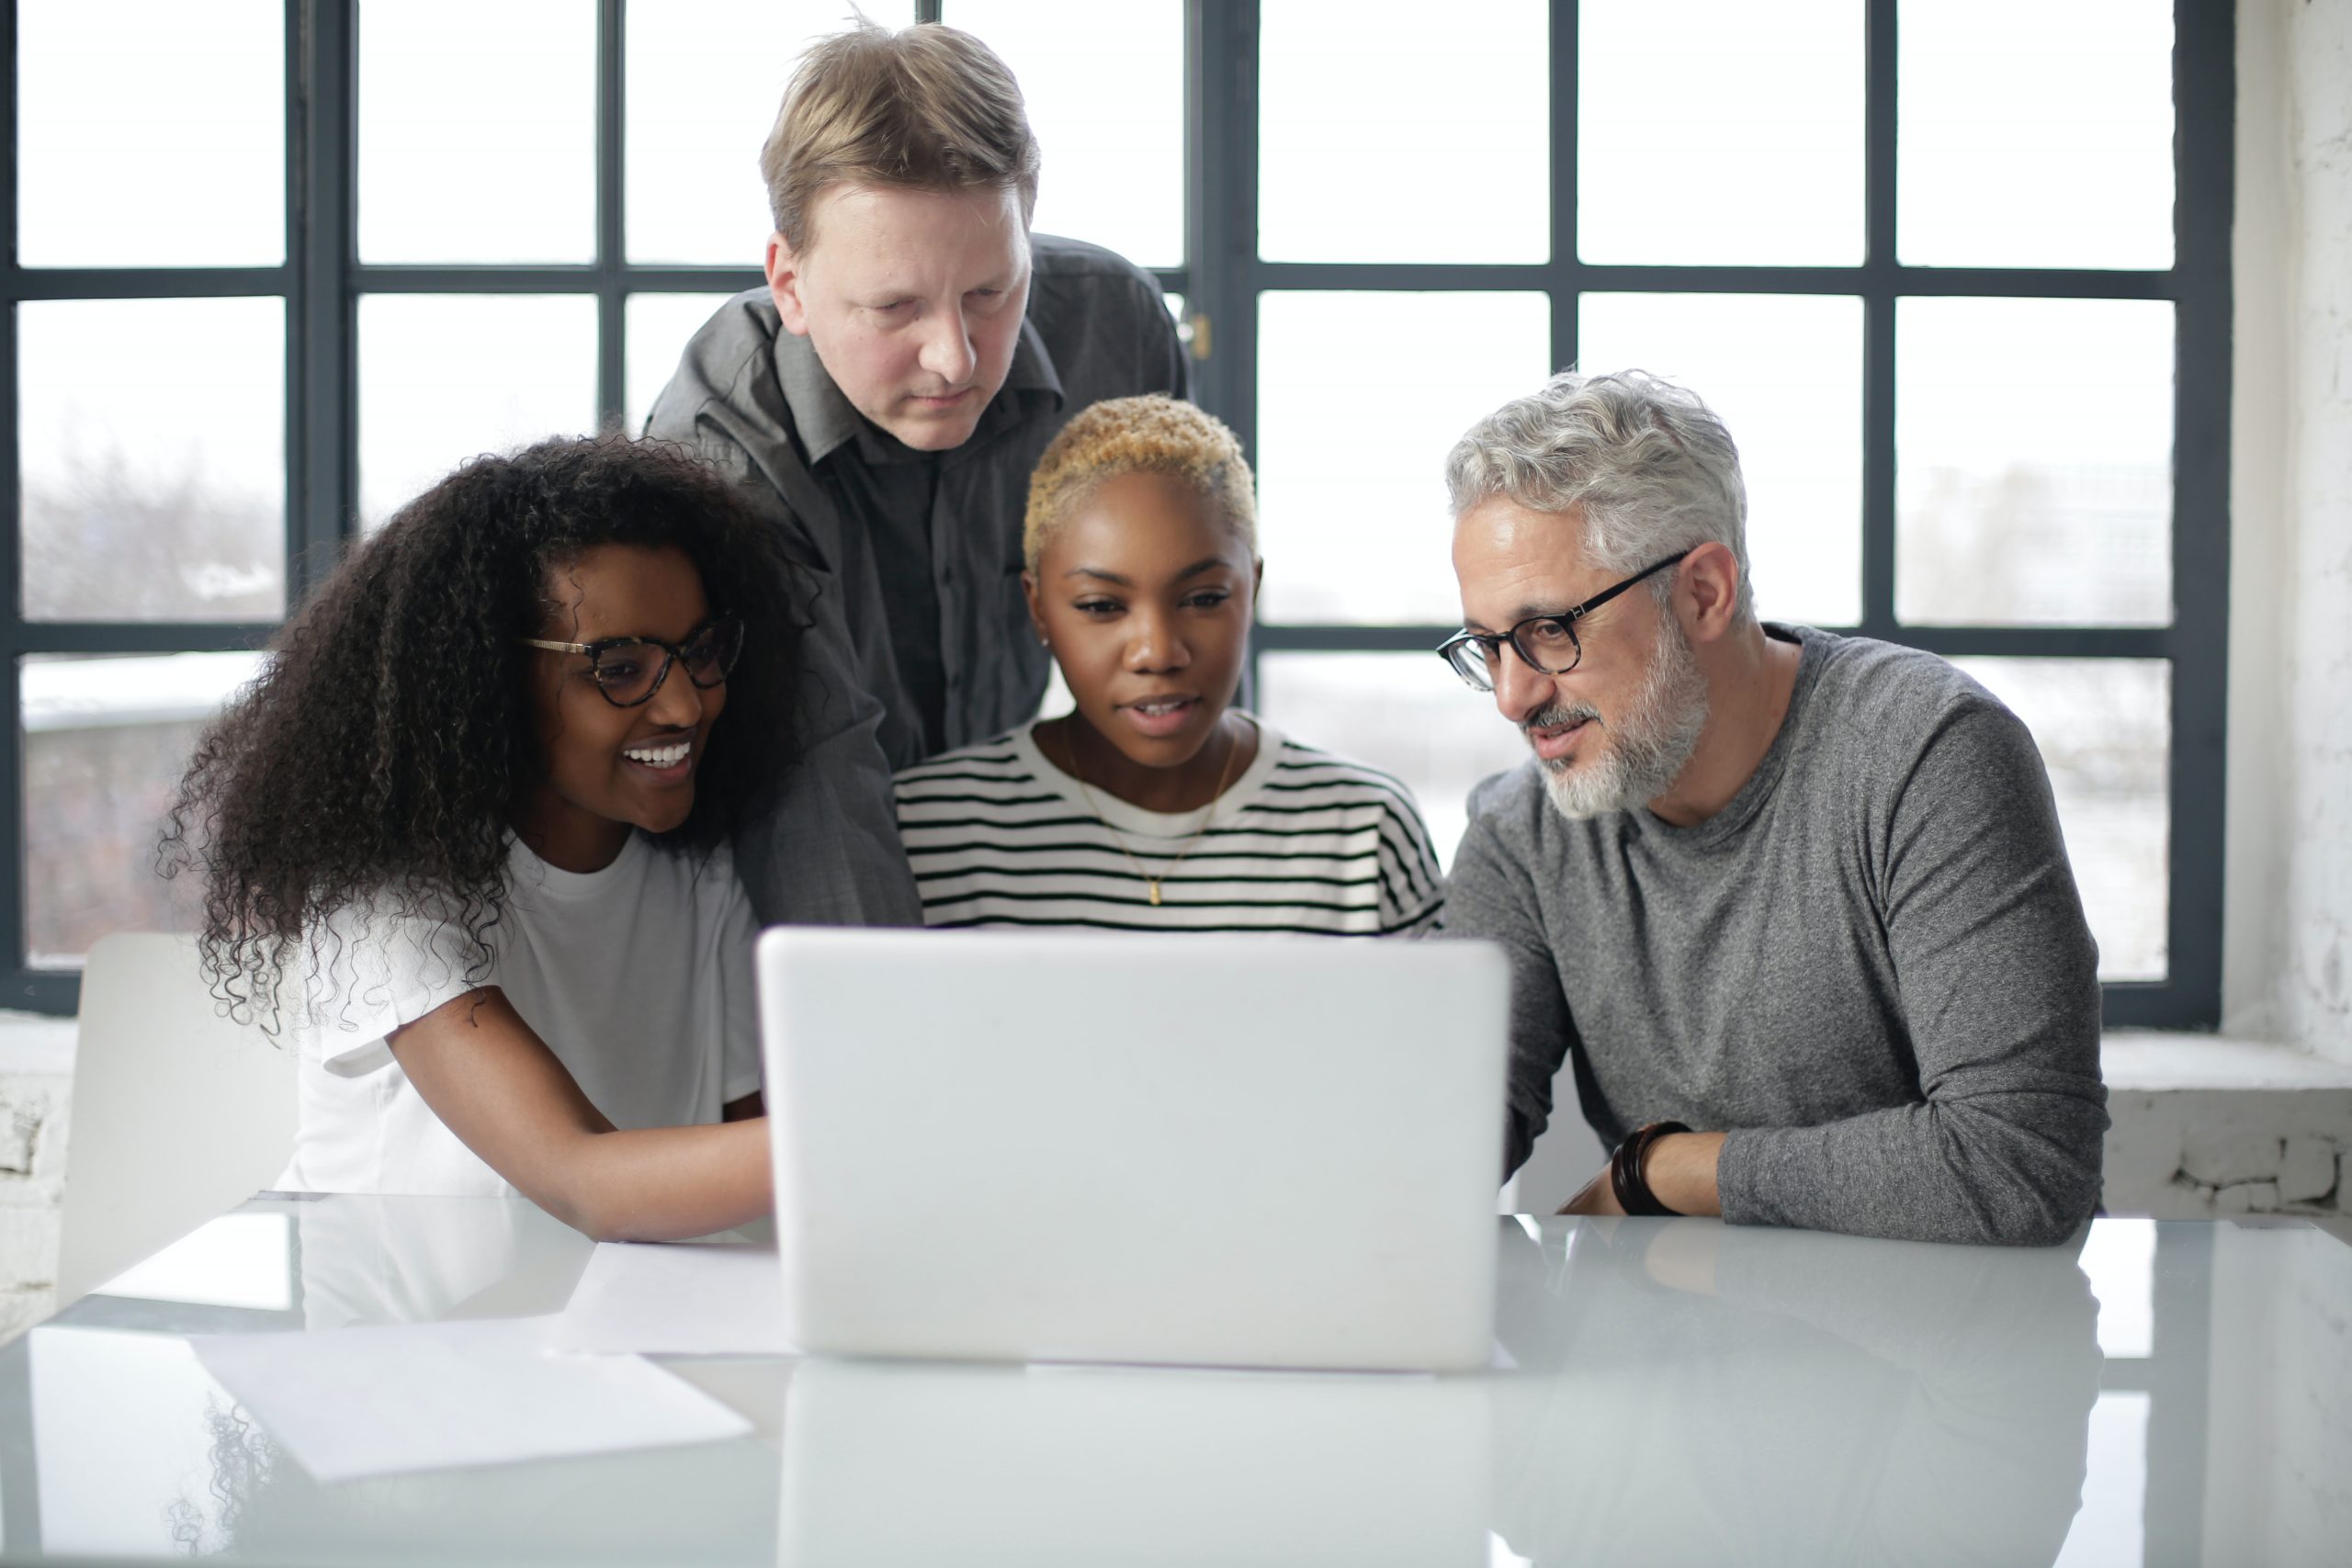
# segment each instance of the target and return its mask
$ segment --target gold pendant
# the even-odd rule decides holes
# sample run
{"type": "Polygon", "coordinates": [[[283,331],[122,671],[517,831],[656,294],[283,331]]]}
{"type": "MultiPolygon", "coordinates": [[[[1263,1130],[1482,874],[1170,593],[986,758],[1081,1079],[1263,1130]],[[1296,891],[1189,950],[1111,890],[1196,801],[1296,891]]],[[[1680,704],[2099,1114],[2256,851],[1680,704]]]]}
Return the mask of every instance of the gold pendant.
{"type": "Polygon", "coordinates": [[[1149,903],[1156,908],[1160,906],[1161,900],[1159,879],[1146,878],[1148,892],[1149,903]]]}

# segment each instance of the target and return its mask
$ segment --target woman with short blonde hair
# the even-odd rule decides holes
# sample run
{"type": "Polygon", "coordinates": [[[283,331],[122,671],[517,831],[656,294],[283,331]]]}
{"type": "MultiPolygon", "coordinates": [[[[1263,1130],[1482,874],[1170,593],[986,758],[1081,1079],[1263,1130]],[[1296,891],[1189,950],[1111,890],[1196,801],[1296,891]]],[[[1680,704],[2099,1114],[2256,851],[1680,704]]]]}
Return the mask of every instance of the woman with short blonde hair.
{"type": "Polygon", "coordinates": [[[1103,401],[1079,413],[1048,447],[1033,477],[1025,523],[1023,582],[1034,625],[1074,698],[1073,711],[901,772],[896,780],[899,818],[929,925],[1364,935],[1420,931],[1435,919],[1442,897],[1437,863],[1410,791],[1388,774],[1296,742],[1233,705],[1246,661],[1261,570],[1250,471],[1230,430],[1190,403],[1148,395],[1103,401]]]}

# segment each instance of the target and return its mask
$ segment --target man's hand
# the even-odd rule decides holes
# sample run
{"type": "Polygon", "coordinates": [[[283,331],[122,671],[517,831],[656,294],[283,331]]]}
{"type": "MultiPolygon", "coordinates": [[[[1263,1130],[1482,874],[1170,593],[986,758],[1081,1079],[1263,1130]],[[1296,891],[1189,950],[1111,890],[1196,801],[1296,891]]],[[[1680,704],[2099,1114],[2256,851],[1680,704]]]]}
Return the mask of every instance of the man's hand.
{"type": "MultiPolygon", "coordinates": [[[[1654,1197],[1679,1214],[1720,1216],[1721,1209],[1715,1172],[1724,1135],[1719,1133],[1668,1134],[1650,1145],[1644,1162],[1644,1177],[1654,1197]]],[[[1556,1213],[1563,1215],[1622,1215],[1625,1213],[1615,1198],[1607,1165],[1556,1213]]]]}
{"type": "Polygon", "coordinates": [[[1644,1178],[1655,1198],[1679,1215],[1720,1216],[1722,1212],[1717,1178],[1718,1163],[1725,1134],[1701,1132],[1666,1135],[1651,1145],[1645,1162],[1644,1178]]]}

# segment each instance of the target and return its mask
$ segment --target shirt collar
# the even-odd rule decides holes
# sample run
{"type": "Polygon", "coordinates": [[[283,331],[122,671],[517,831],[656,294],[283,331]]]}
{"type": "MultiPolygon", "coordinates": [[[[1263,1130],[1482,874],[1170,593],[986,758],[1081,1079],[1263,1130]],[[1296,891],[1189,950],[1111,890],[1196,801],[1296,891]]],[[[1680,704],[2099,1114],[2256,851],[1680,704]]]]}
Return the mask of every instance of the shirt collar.
{"type": "MultiPolygon", "coordinates": [[[[808,337],[778,329],[775,340],[775,359],[779,385],[811,467],[854,439],[871,456],[879,448],[898,448],[898,443],[863,416],[825,370],[808,337]]],[[[1057,410],[1067,396],[1052,358],[1033,320],[1024,317],[1005,381],[983,414],[967,448],[1020,415],[1015,404],[1023,393],[1049,395],[1057,410]]]]}
{"type": "Polygon", "coordinates": [[[866,423],[823,367],[809,338],[779,328],[775,338],[775,359],[779,385],[811,467],[855,436],[866,423]]]}

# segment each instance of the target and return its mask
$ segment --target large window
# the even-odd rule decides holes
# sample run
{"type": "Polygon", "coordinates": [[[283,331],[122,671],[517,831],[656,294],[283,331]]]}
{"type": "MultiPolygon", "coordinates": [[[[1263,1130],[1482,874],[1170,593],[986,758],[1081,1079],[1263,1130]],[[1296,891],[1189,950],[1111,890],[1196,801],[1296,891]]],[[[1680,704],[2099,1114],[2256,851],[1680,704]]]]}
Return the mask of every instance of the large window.
{"type": "Polygon", "coordinates": [[[1648,368],[1692,385],[1722,412],[1745,453],[1757,593],[1764,615],[1911,644],[1953,658],[2021,714],[2041,743],[2102,961],[2109,1022],[2210,1026],[2219,1010],[2233,22],[2228,8],[2135,0],[1953,5],[1938,0],[1595,0],[1423,6],[1266,0],[1199,12],[1192,301],[1214,329],[1200,396],[1241,432],[1260,468],[1267,574],[1257,666],[1259,705],[1280,724],[1403,773],[1448,849],[1470,784],[1524,754],[1514,732],[1423,651],[1457,622],[1440,476],[1443,452],[1469,421],[1559,366],[1648,368]]]}
{"type": "MultiPolygon", "coordinates": [[[[1747,456],[1758,604],[1766,615],[1913,643],[1959,660],[2028,719],[2048,759],[2119,1022],[2210,1024],[2218,1014],[2233,43],[2228,7],[1834,0],[1479,0],[1464,6],[1263,0],[882,0],[877,21],[938,17],[989,39],[1021,75],[1046,157],[1037,226],[1106,243],[1157,271],[1193,344],[1197,397],[1238,429],[1260,468],[1267,581],[1252,682],[1258,705],[1288,730],[1399,773],[1450,852],[1471,784],[1523,754],[1516,733],[1426,651],[1456,622],[1439,466],[1464,425],[1559,365],[1641,366],[1688,381],[1721,408],[1747,456]]],[[[723,295],[753,284],[766,222],[754,157],[800,41],[840,22],[829,0],[21,0],[0,6],[13,94],[0,265],[0,627],[13,668],[0,682],[0,958],[12,1004],[70,1010],[80,954],[105,930],[184,919],[187,896],[151,876],[155,826],[192,737],[344,543],[462,457],[545,434],[639,422],[686,336],[723,295]]]]}

